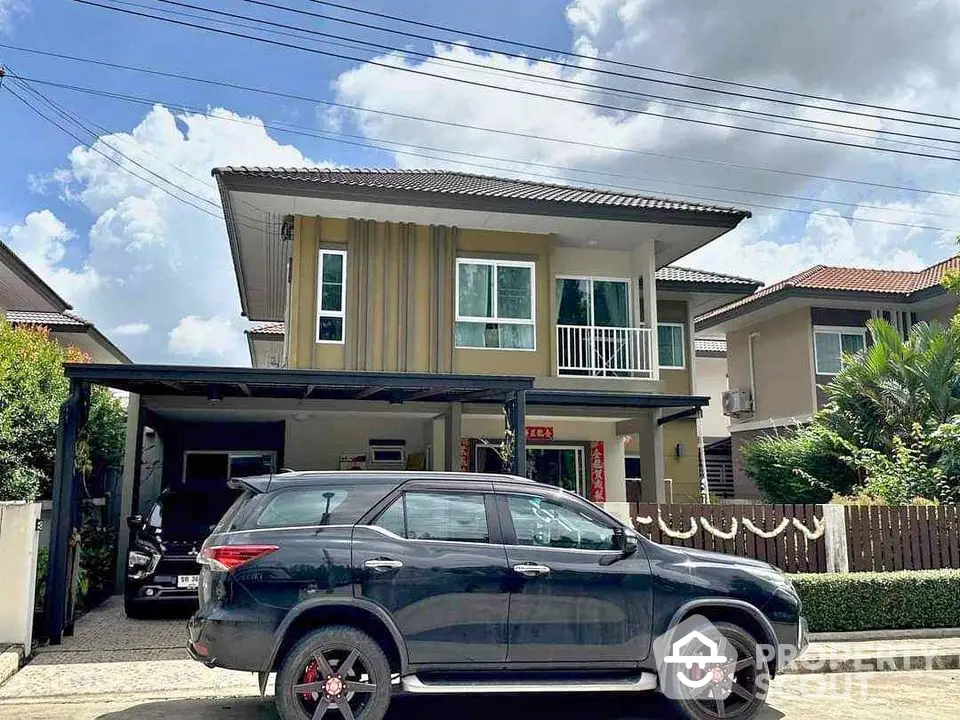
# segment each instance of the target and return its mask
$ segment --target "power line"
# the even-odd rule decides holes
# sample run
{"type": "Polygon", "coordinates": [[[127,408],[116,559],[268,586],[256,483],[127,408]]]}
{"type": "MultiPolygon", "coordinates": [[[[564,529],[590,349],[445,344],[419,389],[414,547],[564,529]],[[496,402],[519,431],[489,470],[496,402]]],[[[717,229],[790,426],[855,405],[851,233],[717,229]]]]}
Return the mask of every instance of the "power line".
{"type": "MultiPolygon", "coordinates": [[[[224,120],[257,127],[261,123],[266,127],[293,134],[327,140],[342,138],[370,141],[376,143],[495,161],[517,165],[517,160],[484,154],[398,142],[384,138],[331,131],[318,131],[314,128],[291,123],[260,118],[256,121],[250,121],[240,118],[212,116],[207,110],[170,101],[107,91],[34,78],[19,78],[23,80],[100,97],[105,97],[146,106],[161,104],[169,108],[204,115],[213,119],[224,120]]],[[[633,175],[550,164],[524,160],[521,165],[537,167],[568,173],[578,173],[646,182],[658,182],[670,185],[682,185],[699,188],[801,201],[856,208],[861,207],[871,208],[860,203],[763,191],[633,175]]],[[[924,211],[920,214],[936,217],[959,218],[955,214],[924,211]]],[[[364,143],[349,143],[376,149],[383,149],[378,145],[364,143]]],[[[428,159],[449,160],[430,156],[419,156],[428,159]]],[[[896,212],[910,212],[910,210],[895,208],[896,212]]],[[[112,132],[102,127],[105,132],[112,132]]]]}
{"type": "MultiPolygon", "coordinates": [[[[212,119],[229,121],[258,127],[261,121],[265,127],[297,135],[307,136],[353,146],[382,150],[380,145],[359,141],[369,138],[343,133],[324,131],[317,131],[288,123],[263,120],[252,122],[244,119],[210,115],[206,110],[164,101],[40,80],[31,78],[30,81],[149,106],[159,103],[178,110],[202,114],[212,119]],[[356,141],[336,138],[358,138],[356,141]]],[[[634,180],[661,182],[750,194],[754,194],[868,209],[883,210],[854,203],[795,196],[725,187],[639,177],[601,171],[586,170],[524,161],[523,165],[558,170],[563,172],[598,175],[634,180]]],[[[448,157],[441,157],[396,148],[411,148],[515,165],[517,161],[487,155],[374,139],[375,142],[394,147],[388,149],[397,154],[443,162],[455,162],[463,165],[500,172],[511,169],[484,163],[470,162],[448,157]]],[[[711,197],[686,195],[686,198],[719,203],[734,202],[758,208],[808,215],[813,211],[747,202],[733,201],[711,197]]],[[[856,218],[856,221],[919,230],[954,232],[951,228],[890,221],[873,218],[856,218]]],[[[609,188],[650,194],[663,193],[664,191],[625,185],[608,185],[609,188]]],[[[524,170],[524,175],[554,180],[556,176],[534,173],[524,170]]],[[[918,214],[957,219],[955,215],[931,212],[922,212],[918,214]]]]}
{"type": "MultiPolygon", "coordinates": [[[[940,119],[960,121],[960,117],[856,101],[717,78],[640,64],[587,55],[560,49],[438,25],[380,12],[358,8],[327,0],[307,0],[312,3],[406,24],[529,49],[588,61],[592,63],[599,62],[615,66],[629,68],[743,88],[757,91],[774,93],[813,100],[940,119]]],[[[681,86],[708,92],[726,93],[722,90],[681,84],[681,86]]],[[[773,102],[786,102],[775,98],[761,98],[773,102]]],[[[666,82],[648,78],[638,78],[652,82],[666,82]]],[[[848,111],[828,108],[817,108],[840,112],[848,111]]],[[[438,40],[450,44],[456,41],[438,40]]],[[[494,50],[485,50],[489,52],[505,52],[494,50]]],[[[912,122],[908,120],[897,120],[903,122],[912,122]]]]}
{"type": "MultiPolygon", "coordinates": [[[[499,128],[493,128],[342,103],[294,93],[165,71],[13,45],[0,42],[0,48],[114,69],[140,73],[160,77],[321,105],[329,107],[466,130],[603,151],[658,158],[765,173],[914,193],[948,197],[960,197],[960,193],[827,175],[758,166],[730,161],[673,154],[627,147],[588,142],[571,138],[557,138],[499,128]]],[[[42,81],[54,85],[59,84],[42,81]]]]}
{"type": "MultiPolygon", "coordinates": [[[[185,198],[135,172],[116,159],[82,138],[46,114],[12,88],[15,80],[11,73],[11,81],[2,88],[11,94],[38,116],[85,147],[101,156],[125,172],[155,188],[175,199],[218,220],[222,219],[222,215],[212,211],[185,198]]],[[[193,197],[199,197],[171,181],[163,179],[169,185],[193,197]]],[[[119,155],[142,168],[144,167],[105,142],[101,141],[119,155]]],[[[261,230],[257,226],[250,229],[261,230]]],[[[23,89],[30,89],[18,84],[23,89]]],[[[205,199],[201,198],[205,202],[210,202],[205,199]]],[[[152,174],[158,174],[148,171],[152,174]]]]}
{"type": "Polygon", "coordinates": [[[656,117],[707,126],[766,135],[893,154],[957,162],[960,157],[930,154],[896,148],[869,146],[832,139],[814,137],[744,126],[732,126],[710,120],[671,115],[648,110],[629,108],[586,100],[552,95],[460,78],[438,75],[413,68],[385,63],[261,37],[140,12],[87,0],[73,0],[78,3],[116,12],[223,35],[301,51],[323,56],[337,58],[388,69],[477,87],[611,111],[656,117]]]}
{"type": "MultiPolygon", "coordinates": [[[[484,74],[499,73],[523,78],[541,84],[563,85],[584,89],[590,92],[601,92],[659,101],[669,107],[708,111],[735,117],[754,117],[773,124],[807,128],[812,125],[835,129],[830,132],[866,139],[862,133],[883,135],[960,145],[960,140],[884,129],[877,129],[811,118],[793,118],[794,122],[787,121],[781,113],[735,107],[685,98],[661,95],[563,78],[545,78],[537,74],[509,68],[492,68],[481,63],[455,58],[443,58],[424,52],[351,38],[311,29],[215,9],[174,0],[154,0],[159,3],[196,10],[220,17],[235,18],[276,28],[282,28],[329,39],[344,39],[379,50],[394,52],[427,60],[478,69],[484,74]]],[[[399,32],[364,23],[358,23],[294,8],[289,8],[260,0],[241,0],[245,2],[314,17],[391,32],[399,32]]],[[[111,0],[116,4],[154,10],[209,21],[205,16],[161,10],[123,0],[111,0]]],[[[960,127],[945,126],[941,123],[917,122],[922,125],[950,130],[960,130],[960,127]]],[[[846,114],[905,122],[912,122],[852,111],[846,114]]],[[[220,19],[215,22],[255,30],[264,29],[220,19]]],[[[439,38],[427,38],[411,33],[400,33],[406,36],[440,42],[439,38]]],[[[937,151],[944,149],[915,143],[905,144],[937,151]]],[[[786,103],[809,109],[815,109],[802,103],[786,103]]],[[[568,65],[547,60],[543,62],[569,67],[568,65]]],[[[508,56],[529,60],[519,55],[503,53],[508,56]]],[[[280,33],[303,40],[303,36],[280,33]]]]}

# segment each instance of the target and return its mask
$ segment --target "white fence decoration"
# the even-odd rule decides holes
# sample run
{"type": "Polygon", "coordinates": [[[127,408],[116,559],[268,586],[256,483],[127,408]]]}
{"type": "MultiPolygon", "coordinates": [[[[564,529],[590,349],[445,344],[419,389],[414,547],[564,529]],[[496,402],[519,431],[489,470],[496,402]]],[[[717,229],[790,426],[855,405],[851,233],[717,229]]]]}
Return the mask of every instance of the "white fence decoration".
{"type": "MultiPolygon", "coordinates": [[[[742,522],[743,527],[756,535],[765,539],[770,539],[778,536],[791,524],[809,540],[813,541],[823,537],[825,530],[825,522],[817,517],[813,517],[814,529],[810,530],[797,518],[783,518],[779,524],[769,532],[758,528],[749,518],[743,517],[742,522]]],[[[731,540],[735,538],[741,524],[736,517],[731,518],[731,529],[725,532],[713,526],[707,518],[701,516],[698,521],[705,531],[722,540],[731,540]]],[[[686,531],[674,530],[667,525],[662,516],[658,513],[657,521],[663,533],[669,537],[676,539],[688,539],[694,536],[698,530],[697,521],[691,518],[690,530],[686,531]]],[[[639,516],[634,519],[640,525],[650,525],[655,521],[651,516],[639,516]]]]}

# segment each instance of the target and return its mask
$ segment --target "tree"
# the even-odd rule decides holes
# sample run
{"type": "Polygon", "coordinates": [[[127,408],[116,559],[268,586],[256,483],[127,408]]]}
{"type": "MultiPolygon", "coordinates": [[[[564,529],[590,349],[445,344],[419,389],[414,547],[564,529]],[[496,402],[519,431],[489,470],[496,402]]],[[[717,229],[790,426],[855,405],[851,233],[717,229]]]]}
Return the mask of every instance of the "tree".
{"type": "MultiPolygon", "coordinates": [[[[63,348],[51,338],[45,329],[36,327],[12,327],[0,318],[0,500],[31,500],[49,493],[54,467],[60,408],[68,393],[69,384],[63,373],[63,363],[88,360],[77,348],[63,348]]],[[[80,439],[78,466],[86,475],[121,465],[125,430],[125,412],[119,401],[103,388],[94,388],[91,394],[90,419],[80,439]]]]}

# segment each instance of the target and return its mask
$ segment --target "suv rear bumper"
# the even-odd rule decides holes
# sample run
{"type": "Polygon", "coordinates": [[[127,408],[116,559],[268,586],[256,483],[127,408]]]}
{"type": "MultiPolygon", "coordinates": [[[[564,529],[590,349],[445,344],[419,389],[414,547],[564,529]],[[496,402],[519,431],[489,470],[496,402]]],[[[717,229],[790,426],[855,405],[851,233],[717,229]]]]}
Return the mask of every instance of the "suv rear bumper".
{"type": "Polygon", "coordinates": [[[208,666],[236,670],[258,672],[268,663],[274,647],[276,627],[264,617],[238,617],[216,609],[208,613],[201,609],[190,618],[187,623],[188,639],[187,649],[192,658],[208,666]]]}

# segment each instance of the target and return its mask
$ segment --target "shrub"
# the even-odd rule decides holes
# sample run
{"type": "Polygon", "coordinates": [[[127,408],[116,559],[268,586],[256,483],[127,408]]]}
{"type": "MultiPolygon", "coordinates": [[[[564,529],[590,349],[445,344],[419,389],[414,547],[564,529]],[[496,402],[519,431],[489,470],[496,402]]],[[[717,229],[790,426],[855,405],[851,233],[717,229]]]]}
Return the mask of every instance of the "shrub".
{"type": "Polygon", "coordinates": [[[791,576],[803,602],[804,612],[811,632],[835,632],[902,629],[960,627],[960,570],[927,570],[878,573],[820,574],[803,574],[791,576]]]}
{"type": "Polygon", "coordinates": [[[834,494],[846,495],[857,482],[857,475],[841,457],[830,434],[816,425],[799,428],[790,434],[764,435],[744,446],[741,452],[747,474],[760,490],[765,500],[772,503],[803,504],[828,502],[834,494]]]}

